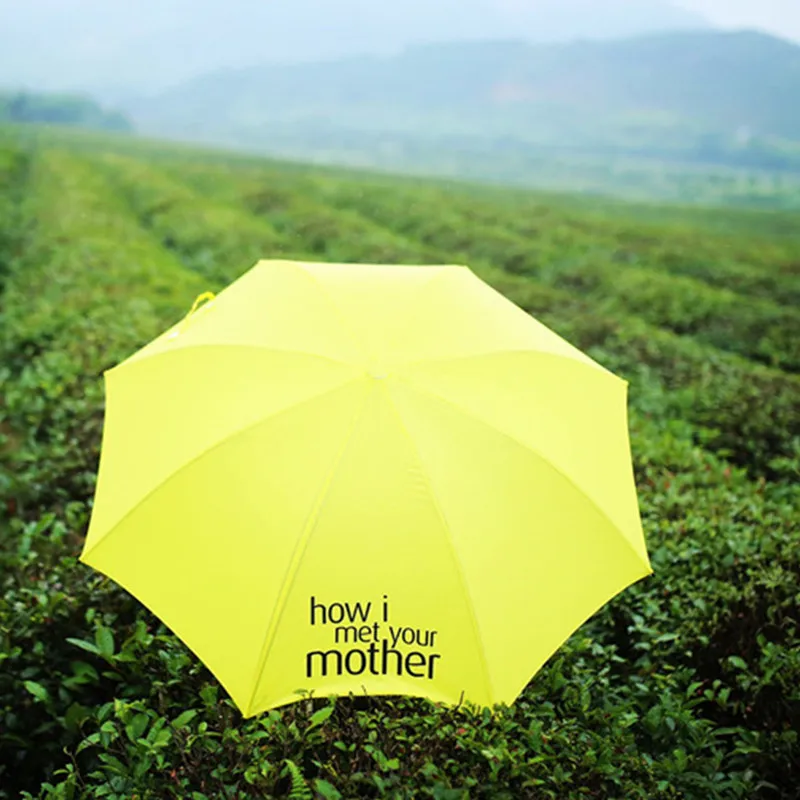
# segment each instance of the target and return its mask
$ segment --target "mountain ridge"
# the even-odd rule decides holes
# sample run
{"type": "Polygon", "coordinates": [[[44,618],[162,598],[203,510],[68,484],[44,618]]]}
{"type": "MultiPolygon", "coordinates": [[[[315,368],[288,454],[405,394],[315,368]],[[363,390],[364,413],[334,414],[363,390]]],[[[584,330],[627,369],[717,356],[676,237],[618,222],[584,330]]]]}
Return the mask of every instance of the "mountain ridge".
{"type": "Polygon", "coordinates": [[[800,95],[800,46],[767,34],[746,31],[662,33],[603,42],[591,41],[538,45],[512,40],[467,43],[457,42],[411,46],[394,56],[361,56],[300,65],[268,65],[201,76],[156,97],[133,102],[124,108],[145,131],[162,134],[208,130],[216,135],[238,128],[254,132],[274,125],[327,123],[386,132],[413,129],[443,133],[513,134],[542,144],[561,137],[565,145],[576,138],[576,128],[591,121],[595,126],[651,130],[654,135],[673,136],[679,129],[692,135],[740,134],[800,140],[800,105],[792,101],[800,95]]]}

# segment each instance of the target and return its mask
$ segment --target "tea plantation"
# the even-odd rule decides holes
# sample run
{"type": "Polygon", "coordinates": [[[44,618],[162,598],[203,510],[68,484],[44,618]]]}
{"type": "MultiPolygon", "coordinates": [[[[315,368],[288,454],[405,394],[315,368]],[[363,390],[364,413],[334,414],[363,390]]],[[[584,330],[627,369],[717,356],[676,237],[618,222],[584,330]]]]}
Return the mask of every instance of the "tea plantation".
{"type": "Polygon", "coordinates": [[[213,800],[220,798],[601,798],[800,799],[800,216],[777,212],[663,208],[345,173],[124,141],[25,135],[9,130],[0,137],[0,798],[85,798],[213,800]],[[200,292],[220,289],[262,258],[281,257],[334,261],[464,264],[550,327],[630,382],[630,427],[641,511],[655,574],[621,594],[589,620],[547,663],[512,707],[490,712],[444,708],[420,700],[353,698],[307,700],[245,721],[204,666],[133,598],[77,561],[90,513],[103,424],[103,372],[177,320],[200,292]]]}

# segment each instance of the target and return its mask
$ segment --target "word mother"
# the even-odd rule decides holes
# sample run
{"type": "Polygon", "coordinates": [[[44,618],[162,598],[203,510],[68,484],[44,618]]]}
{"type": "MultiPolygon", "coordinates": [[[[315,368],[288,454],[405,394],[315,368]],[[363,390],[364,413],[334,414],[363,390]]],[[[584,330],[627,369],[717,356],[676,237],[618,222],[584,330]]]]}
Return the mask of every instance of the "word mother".
{"type": "MultiPolygon", "coordinates": [[[[334,628],[334,644],[368,644],[368,647],[352,647],[346,651],[338,648],[314,650],[306,653],[306,677],[337,675],[406,675],[413,678],[433,680],[437,662],[442,655],[417,649],[404,653],[397,649],[398,644],[423,648],[433,648],[438,631],[388,625],[388,635],[382,635],[381,627],[378,622],[370,622],[373,603],[333,603],[326,606],[311,596],[310,621],[311,626],[333,624],[334,628]]],[[[388,601],[385,595],[382,607],[382,622],[389,622],[388,601]]]]}

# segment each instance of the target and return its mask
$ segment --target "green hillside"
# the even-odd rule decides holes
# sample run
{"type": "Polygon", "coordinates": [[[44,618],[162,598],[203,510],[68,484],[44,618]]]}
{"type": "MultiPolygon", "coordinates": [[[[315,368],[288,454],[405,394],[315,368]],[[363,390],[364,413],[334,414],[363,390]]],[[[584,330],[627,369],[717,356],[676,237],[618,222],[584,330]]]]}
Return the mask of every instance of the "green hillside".
{"type": "Polygon", "coordinates": [[[29,137],[17,128],[0,140],[0,799],[181,798],[472,798],[790,800],[800,797],[800,595],[800,231],[795,213],[649,206],[344,172],[119,139],[50,133],[29,137]],[[78,563],[94,491],[104,412],[102,373],[180,318],[200,291],[218,290],[265,257],[335,261],[467,264],[498,290],[630,383],[631,443],[643,522],[655,574],[615,598],[581,627],[532,680],[517,703],[492,715],[402,698],[307,700],[244,722],[216,680],[169,631],[120,588],[78,563]]]}
{"type": "Polygon", "coordinates": [[[0,91],[0,123],[67,125],[93,129],[130,132],[133,124],[119,112],[105,110],[91,99],[80,95],[0,91]]]}

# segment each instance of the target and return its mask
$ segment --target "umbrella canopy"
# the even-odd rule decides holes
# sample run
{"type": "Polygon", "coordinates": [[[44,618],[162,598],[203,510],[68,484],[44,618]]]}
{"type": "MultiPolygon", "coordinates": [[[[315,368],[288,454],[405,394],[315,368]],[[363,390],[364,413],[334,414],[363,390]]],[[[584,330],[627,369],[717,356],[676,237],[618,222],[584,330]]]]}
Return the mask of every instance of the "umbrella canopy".
{"type": "Polygon", "coordinates": [[[93,514],[81,559],[125,588],[161,619],[211,669],[246,717],[299,699],[299,690],[321,695],[400,694],[489,706],[513,702],[537,670],[582,623],[618,592],[651,572],[639,516],[627,428],[627,384],[521,310],[463,266],[404,266],[261,261],[204,305],[106,374],[106,416],[93,514]]]}

